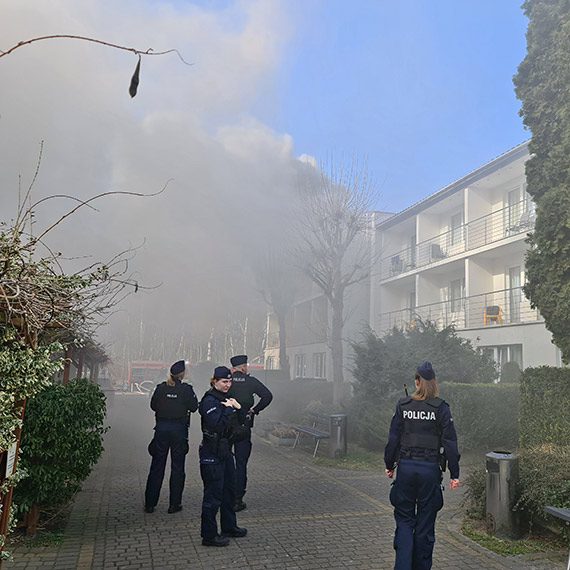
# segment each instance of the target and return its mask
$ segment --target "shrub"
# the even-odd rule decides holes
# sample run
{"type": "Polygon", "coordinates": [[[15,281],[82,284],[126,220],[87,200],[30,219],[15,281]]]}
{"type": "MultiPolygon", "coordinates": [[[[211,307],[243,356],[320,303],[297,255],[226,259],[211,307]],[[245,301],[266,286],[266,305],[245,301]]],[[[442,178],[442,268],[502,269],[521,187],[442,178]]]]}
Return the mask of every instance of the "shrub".
{"type": "MultiPolygon", "coordinates": [[[[568,476],[570,469],[570,446],[543,445],[538,447],[519,450],[519,468],[520,476],[515,509],[520,510],[531,524],[537,520],[544,520],[547,516],[544,511],[544,506],[552,506],[566,508],[570,508],[570,480],[568,476]]],[[[548,517],[550,523],[558,527],[565,536],[566,540],[570,543],[570,530],[564,522],[554,517],[548,517]]]]}
{"type": "Polygon", "coordinates": [[[486,519],[486,466],[483,464],[471,469],[465,480],[466,487],[465,495],[466,511],[468,516],[473,519],[482,520],[486,519]]]}
{"type": "Polygon", "coordinates": [[[80,487],[81,483],[88,476],[103,450],[102,439],[108,428],[104,427],[105,407],[105,397],[97,385],[83,379],[74,379],[67,385],[52,385],[27,401],[20,446],[20,465],[28,472],[28,477],[22,480],[14,490],[14,499],[21,511],[27,511],[35,503],[45,506],[55,506],[69,500],[80,487]]]}
{"type": "Polygon", "coordinates": [[[288,426],[280,425],[273,428],[270,433],[275,436],[281,438],[296,438],[296,432],[288,426]]]}
{"type": "Polygon", "coordinates": [[[355,392],[363,391],[368,393],[369,397],[391,397],[403,391],[403,382],[413,386],[414,373],[418,365],[427,360],[432,361],[440,385],[447,382],[471,383],[480,382],[491,383],[496,376],[496,366],[491,357],[474,349],[469,341],[458,336],[451,325],[440,330],[433,322],[424,322],[417,320],[414,329],[402,330],[395,328],[380,338],[372,331],[366,331],[361,341],[353,343],[354,357],[353,373],[355,380],[354,386],[355,392]]]}
{"type": "MultiPolygon", "coordinates": [[[[567,475],[570,470],[570,447],[564,446],[545,445],[529,449],[520,449],[516,452],[519,459],[519,480],[515,490],[515,504],[514,509],[519,511],[522,515],[522,519],[530,526],[537,522],[548,520],[549,524],[558,528],[563,536],[570,542],[570,534],[568,526],[562,521],[554,517],[548,517],[543,510],[546,505],[566,508],[570,508],[570,480],[567,475]]],[[[473,469],[465,480],[467,487],[465,494],[467,507],[467,513],[470,517],[482,520],[486,519],[486,477],[485,466],[481,465],[473,469]]]]}
{"type": "Polygon", "coordinates": [[[502,383],[519,383],[521,375],[521,371],[520,367],[516,361],[510,361],[503,364],[501,371],[500,379],[502,383]]]}
{"type": "Polygon", "coordinates": [[[570,416],[567,412],[570,408],[570,369],[545,366],[528,368],[521,374],[520,419],[520,447],[535,447],[544,444],[553,444],[570,441],[570,416]]]}
{"type": "Polygon", "coordinates": [[[395,397],[389,406],[385,400],[376,399],[372,401],[363,394],[358,394],[351,400],[348,410],[348,436],[350,441],[354,441],[366,449],[379,451],[383,449],[387,441],[390,423],[395,407],[396,401],[395,397]]]}
{"type": "Polygon", "coordinates": [[[458,436],[460,450],[471,450],[486,449],[490,451],[501,449],[512,449],[518,447],[518,430],[519,384],[465,384],[445,383],[440,390],[440,396],[449,402],[458,436]]]}

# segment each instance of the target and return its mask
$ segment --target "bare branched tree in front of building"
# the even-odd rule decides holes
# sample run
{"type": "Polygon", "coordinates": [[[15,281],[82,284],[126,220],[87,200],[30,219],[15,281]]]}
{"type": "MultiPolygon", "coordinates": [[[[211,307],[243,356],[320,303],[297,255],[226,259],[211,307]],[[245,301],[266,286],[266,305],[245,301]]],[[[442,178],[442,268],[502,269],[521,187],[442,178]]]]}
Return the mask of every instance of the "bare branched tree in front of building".
{"type": "Polygon", "coordinates": [[[355,160],[337,162],[331,159],[319,172],[307,172],[301,198],[302,210],[300,217],[300,261],[304,272],[326,297],[331,309],[330,327],[327,334],[333,364],[334,401],[338,402],[342,398],[344,378],[343,332],[345,321],[345,297],[348,288],[367,279],[370,274],[371,263],[369,242],[367,235],[371,211],[377,196],[377,191],[368,174],[367,168],[361,165],[355,160]]]}
{"type": "Polygon", "coordinates": [[[286,326],[287,316],[295,300],[297,270],[287,249],[282,247],[271,247],[258,257],[254,269],[257,283],[264,300],[272,309],[277,319],[279,331],[279,368],[287,378],[290,378],[290,364],[286,350],[286,326]]]}

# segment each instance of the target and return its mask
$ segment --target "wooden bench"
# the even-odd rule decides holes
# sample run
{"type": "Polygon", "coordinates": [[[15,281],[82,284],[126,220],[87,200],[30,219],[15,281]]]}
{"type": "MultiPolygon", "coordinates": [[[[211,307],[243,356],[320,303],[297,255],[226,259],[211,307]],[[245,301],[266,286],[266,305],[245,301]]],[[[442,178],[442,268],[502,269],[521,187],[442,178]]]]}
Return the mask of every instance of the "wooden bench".
{"type": "Polygon", "coordinates": [[[309,413],[307,416],[307,423],[311,425],[295,425],[291,428],[296,431],[296,437],[293,446],[293,450],[297,445],[299,439],[302,434],[311,437],[315,440],[315,446],[313,454],[315,458],[321,440],[330,438],[330,417],[325,415],[314,413],[309,413]]]}
{"type": "MultiPolygon", "coordinates": [[[[565,521],[568,526],[570,523],[570,509],[550,506],[545,506],[545,512],[548,514],[565,521]]],[[[570,570],[570,555],[569,553],[567,568],[567,570],[570,570]]]]}

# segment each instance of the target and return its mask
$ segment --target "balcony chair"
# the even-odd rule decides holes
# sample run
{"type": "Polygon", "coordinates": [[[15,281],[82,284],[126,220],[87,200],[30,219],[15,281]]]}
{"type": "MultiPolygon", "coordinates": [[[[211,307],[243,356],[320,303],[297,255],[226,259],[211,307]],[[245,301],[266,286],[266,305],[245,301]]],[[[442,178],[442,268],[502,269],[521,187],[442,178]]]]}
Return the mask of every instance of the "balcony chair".
{"type": "Polygon", "coordinates": [[[401,273],[403,270],[403,263],[402,259],[398,256],[395,256],[391,258],[391,265],[390,272],[391,270],[391,275],[395,275],[401,273]]]}
{"type": "Polygon", "coordinates": [[[502,310],[500,306],[487,306],[484,310],[484,325],[494,324],[498,324],[498,325],[502,324],[502,310]]]}

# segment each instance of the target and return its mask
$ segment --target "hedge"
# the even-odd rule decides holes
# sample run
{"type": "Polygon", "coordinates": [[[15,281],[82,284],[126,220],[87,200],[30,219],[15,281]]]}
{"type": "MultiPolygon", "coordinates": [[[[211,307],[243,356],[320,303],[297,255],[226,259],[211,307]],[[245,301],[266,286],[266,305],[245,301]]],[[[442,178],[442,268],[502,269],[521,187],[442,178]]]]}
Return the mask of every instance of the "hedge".
{"type": "Polygon", "coordinates": [[[443,383],[440,387],[440,396],[447,401],[450,405],[458,437],[460,451],[485,449],[489,451],[509,450],[518,447],[518,426],[519,384],[471,384],[443,383]]]}
{"type": "Polygon", "coordinates": [[[545,444],[566,444],[570,443],[570,380],[570,369],[545,366],[525,369],[521,376],[520,385],[520,410],[519,414],[520,430],[520,446],[526,448],[538,446],[545,444]]]}

